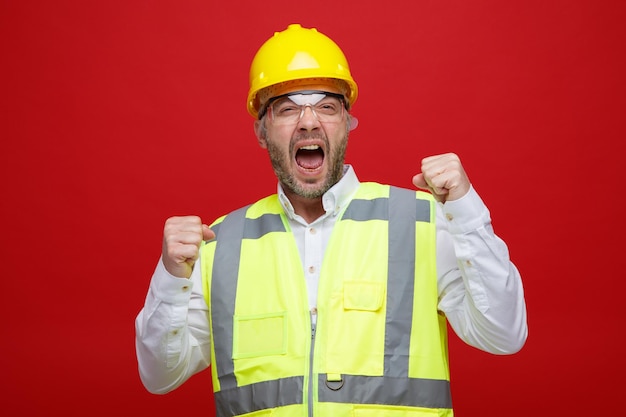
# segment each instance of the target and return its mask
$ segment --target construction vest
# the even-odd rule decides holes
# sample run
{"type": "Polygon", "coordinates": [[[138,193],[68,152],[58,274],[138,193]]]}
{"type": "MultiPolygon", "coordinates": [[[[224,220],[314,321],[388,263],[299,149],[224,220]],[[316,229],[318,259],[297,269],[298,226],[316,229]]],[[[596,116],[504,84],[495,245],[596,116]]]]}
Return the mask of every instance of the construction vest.
{"type": "Polygon", "coordinates": [[[446,318],[437,310],[438,298],[435,252],[435,203],[430,194],[372,183],[362,183],[351,202],[341,213],[328,242],[320,272],[316,325],[312,326],[305,278],[296,242],[277,196],[273,195],[218,219],[212,227],[217,237],[201,246],[201,258],[204,294],[210,311],[212,380],[218,416],[300,416],[365,417],[452,416],[449,377],[446,318]]]}

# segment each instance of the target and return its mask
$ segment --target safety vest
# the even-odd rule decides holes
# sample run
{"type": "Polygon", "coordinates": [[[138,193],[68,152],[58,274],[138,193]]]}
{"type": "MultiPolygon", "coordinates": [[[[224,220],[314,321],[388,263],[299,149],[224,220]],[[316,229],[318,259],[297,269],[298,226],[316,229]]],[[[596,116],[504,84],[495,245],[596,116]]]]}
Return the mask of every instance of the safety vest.
{"type": "Polygon", "coordinates": [[[201,249],[204,294],[210,311],[212,380],[218,416],[300,416],[365,417],[452,416],[449,377],[446,318],[437,310],[438,298],[435,253],[435,203],[430,194],[373,183],[362,183],[351,202],[341,213],[328,242],[320,272],[316,326],[312,326],[304,273],[294,236],[276,194],[220,218],[212,226],[217,238],[204,243],[201,249]]]}

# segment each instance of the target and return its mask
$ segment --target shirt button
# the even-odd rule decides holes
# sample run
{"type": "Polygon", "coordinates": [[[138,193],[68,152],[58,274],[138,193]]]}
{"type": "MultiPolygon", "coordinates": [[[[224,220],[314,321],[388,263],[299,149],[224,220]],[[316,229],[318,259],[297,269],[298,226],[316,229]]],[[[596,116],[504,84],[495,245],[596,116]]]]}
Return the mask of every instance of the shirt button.
{"type": "Polygon", "coordinates": [[[313,307],[310,311],[312,315],[316,315],[317,313],[317,308],[315,307],[313,307]]]}
{"type": "Polygon", "coordinates": [[[312,233],[313,235],[316,234],[316,229],[312,227],[309,229],[311,235],[312,233]]]}
{"type": "Polygon", "coordinates": [[[185,292],[189,290],[189,286],[185,285],[187,286],[184,286],[180,289],[184,292],[185,292]]]}
{"type": "Polygon", "coordinates": [[[452,214],[448,213],[446,213],[446,217],[448,221],[452,221],[454,217],[453,216],[452,214]]]}
{"type": "Polygon", "coordinates": [[[309,266],[308,270],[309,272],[309,273],[313,274],[315,271],[315,267],[313,266],[309,266]]]}

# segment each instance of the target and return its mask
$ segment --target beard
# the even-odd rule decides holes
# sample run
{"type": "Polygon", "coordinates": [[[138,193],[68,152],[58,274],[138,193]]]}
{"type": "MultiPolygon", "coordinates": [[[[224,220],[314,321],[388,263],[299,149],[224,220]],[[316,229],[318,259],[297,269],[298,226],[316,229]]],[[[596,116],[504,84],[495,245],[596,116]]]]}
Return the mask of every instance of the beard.
{"type": "Polygon", "coordinates": [[[341,179],[343,175],[343,169],[348,139],[348,133],[340,142],[336,149],[331,149],[329,142],[326,136],[318,133],[311,134],[307,133],[293,137],[289,145],[289,155],[279,147],[268,137],[266,139],[268,153],[276,176],[284,189],[304,198],[314,199],[320,197],[341,179]],[[324,140],[326,152],[324,158],[329,167],[327,174],[322,183],[314,188],[305,186],[297,181],[290,169],[291,163],[295,149],[295,144],[300,140],[314,138],[324,140]]]}

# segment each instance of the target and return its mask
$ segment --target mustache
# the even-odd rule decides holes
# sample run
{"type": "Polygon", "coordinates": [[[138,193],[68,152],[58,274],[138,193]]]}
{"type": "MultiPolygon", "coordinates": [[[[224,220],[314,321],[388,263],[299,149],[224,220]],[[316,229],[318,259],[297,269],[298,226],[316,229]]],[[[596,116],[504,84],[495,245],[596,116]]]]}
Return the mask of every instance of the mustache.
{"type": "Polygon", "coordinates": [[[303,140],[309,140],[316,139],[324,141],[324,147],[328,150],[330,146],[329,142],[326,136],[323,132],[302,132],[294,135],[290,141],[290,153],[295,151],[297,143],[303,140]]]}
{"type": "Polygon", "coordinates": [[[293,144],[297,142],[302,140],[317,139],[324,140],[322,141],[327,142],[327,139],[325,134],[321,132],[302,132],[293,136],[291,140],[291,144],[293,144]]]}

